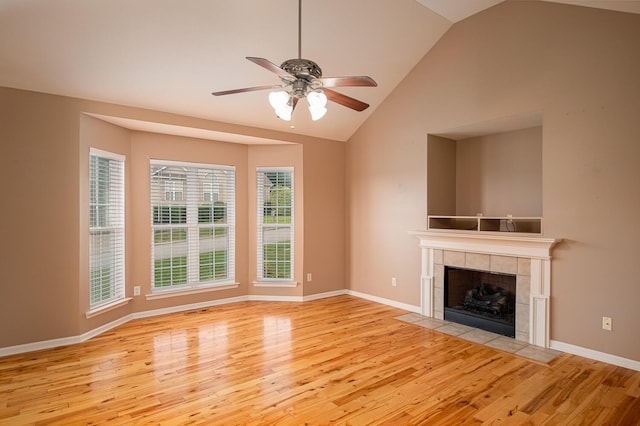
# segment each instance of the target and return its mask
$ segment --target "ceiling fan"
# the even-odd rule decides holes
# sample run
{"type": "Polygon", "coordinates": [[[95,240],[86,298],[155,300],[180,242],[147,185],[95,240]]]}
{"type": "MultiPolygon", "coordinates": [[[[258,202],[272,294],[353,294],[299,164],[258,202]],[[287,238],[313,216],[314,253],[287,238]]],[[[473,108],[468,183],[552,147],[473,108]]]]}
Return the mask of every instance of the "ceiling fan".
{"type": "Polygon", "coordinates": [[[280,67],[266,59],[255,57],[245,57],[250,61],[276,74],[283,84],[275,85],[266,85],[214,92],[211,94],[217,96],[272,89],[280,89],[269,94],[269,101],[279,118],[290,122],[293,112],[299,100],[303,98],[307,99],[311,116],[314,121],[320,119],[326,112],[326,106],[327,100],[337,103],[357,111],[362,111],[369,107],[368,104],[330,89],[334,87],[355,87],[359,86],[374,87],[378,85],[371,77],[362,76],[322,77],[322,70],[316,63],[301,56],[301,32],[302,0],[298,0],[298,58],[285,60],[280,67]]]}

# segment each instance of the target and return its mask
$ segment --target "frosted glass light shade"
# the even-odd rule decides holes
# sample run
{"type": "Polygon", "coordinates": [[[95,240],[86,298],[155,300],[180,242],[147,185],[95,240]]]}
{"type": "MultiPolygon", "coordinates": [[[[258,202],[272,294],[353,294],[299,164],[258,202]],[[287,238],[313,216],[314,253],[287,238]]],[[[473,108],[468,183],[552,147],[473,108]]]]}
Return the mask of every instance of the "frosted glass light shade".
{"type": "Polygon", "coordinates": [[[276,92],[271,92],[269,95],[269,101],[271,106],[275,109],[276,109],[284,105],[286,105],[289,100],[289,94],[285,91],[274,91],[276,92]]]}
{"type": "Polygon", "coordinates": [[[325,115],[327,111],[326,106],[327,102],[327,98],[325,94],[321,91],[312,91],[307,95],[307,99],[309,106],[309,110],[313,121],[317,121],[325,115]]]}
{"type": "Polygon", "coordinates": [[[323,108],[326,106],[327,102],[327,98],[325,94],[321,91],[312,91],[308,93],[307,98],[309,105],[314,107],[323,108]]]}
{"type": "Polygon", "coordinates": [[[290,103],[290,95],[285,91],[278,91],[269,93],[269,100],[270,104],[274,109],[278,117],[286,121],[290,121],[293,109],[292,105],[290,103]]]}
{"type": "Polygon", "coordinates": [[[292,116],[293,109],[291,105],[286,105],[281,108],[275,110],[276,113],[279,118],[286,121],[290,121],[292,116]]]}
{"type": "Polygon", "coordinates": [[[326,114],[327,110],[325,107],[317,107],[310,105],[309,108],[310,113],[313,121],[316,121],[323,117],[326,114]]]}

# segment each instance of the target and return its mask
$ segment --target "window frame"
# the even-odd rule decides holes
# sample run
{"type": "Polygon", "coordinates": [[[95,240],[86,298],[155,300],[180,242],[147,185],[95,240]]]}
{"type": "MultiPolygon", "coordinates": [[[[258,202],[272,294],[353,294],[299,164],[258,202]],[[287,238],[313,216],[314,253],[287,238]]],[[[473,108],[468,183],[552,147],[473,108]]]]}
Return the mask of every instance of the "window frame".
{"type": "MultiPolygon", "coordinates": [[[[295,283],[295,171],[294,167],[289,166],[285,167],[256,167],[256,277],[257,283],[272,284],[276,285],[279,283],[295,283]],[[288,173],[290,181],[290,206],[276,206],[276,209],[290,209],[290,223],[264,223],[265,213],[265,189],[264,178],[266,178],[266,173],[288,173]],[[289,274],[285,277],[265,277],[264,243],[264,235],[265,227],[274,228],[275,232],[284,229],[289,229],[289,257],[288,266],[289,274]]],[[[278,249],[276,246],[276,260],[278,249]]],[[[276,272],[278,268],[276,265],[276,272]]]]}
{"type": "MultiPolygon", "coordinates": [[[[206,288],[225,287],[235,282],[235,242],[236,170],[236,166],[164,160],[149,159],[149,171],[151,246],[151,294],[157,294],[196,290],[206,288]],[[156,231],[169,231],[169,243],[172,251],[174,246],[173,233],[176,229],[181,234],[179,238],[184,238],[184,242],[175,244],[185,244],[186,256],[184,273],[185,277],[184,283],[173,282],[174,271],[173,256],[168,268],[164,267],[171,277],[168,284],[158,284],[157,280],[163,271],[157,270],[159,252],[156,243],[156,231]],[[168,200],[163,195],[159,204],[155,203],[154,194],[154,167],[183,169],[184,175],[183,196],[181,200],[168,200]],[[207,177],[210,173],[224,173],[227,180],[224,189],[230,191],[230,199],[225,198],[223,208],[225,223],[216,223],[215,218],[218,200],[204,200],[206,186],[202,184],[209,181],[207,177]],[[216,245],[220,236],[227,237],[223,243],[227,250],[223,253],[225,277],[216,279],[218,260],[216,245]],[[208,241],[214,248],[211,257],[201,251],[201,243],[208,241]],[[210,217],[206,222],[202,222],[203,212],[208,208],[210,217]],[[172,207],[184,205],[184,214],[180,208],[172,211],[172,207]],[[214,275],[203,280],[202,276],[208,272],[214,275]],[[166,219],[170,223],[155,223],[166,219]],[[201,262],[207,259],[207,264],[201,262]]],[[[157,194],[165,194],[166,185],[169,181],[160,182],[155,190],[157,194]]],[[[182,270],[182,265],[178,264],[174,268],[182,270]]]]}
{"type": "Polygon", "coordinates": [[[90,147],[89,151],[88,178],[88,225],[89,231],[88,264],[88,298],[90,311],[95,311],[125,300],[125,173],[126,157],[123,155],[90,147]],[[105,205],[97,200],[98,194],[92,193],[100,183],[95,179],[97,171],[93,171],[93,158],[100,160],[107,160],[109,169],[108,186],[108,201],[105,205]],[[105,282],[97,283],[94,279],[94,272],[96,263],[104,264],[106,262],[114,269],[106,284],[107,296],[94,298],[94,295],[105,291],[105,282]],[[113,242],[109,239],[109,247],[105,248],[101,240],[98,245],[102,248],[95,252],[93,237],[97,232],[113,236],[113,242]],[[100,218],[103,214],[99,211],[104,210],[105,221],[102,225],[100,218]],[[110,173],[115,172],[120,174],[115,176],[110,173]]]}

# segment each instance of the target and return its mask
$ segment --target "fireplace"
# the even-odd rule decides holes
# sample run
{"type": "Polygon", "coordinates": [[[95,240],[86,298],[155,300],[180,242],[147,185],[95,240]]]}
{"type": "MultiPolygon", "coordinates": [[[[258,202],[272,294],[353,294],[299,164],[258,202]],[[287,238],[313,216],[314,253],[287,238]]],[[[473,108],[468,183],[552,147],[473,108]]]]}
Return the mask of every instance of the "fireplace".
{"type": "Polygon", "coordinates": [[[444,283],[444,319],[510,337],[515,337],[516,283],[516,275],[445,266],[444,283]]]}
{"type": "Polygon", "coordinates": [[[549,348],[551,277],[551,250],[561,239],[551,238],[540,235],[521,235],[505,232],[457,231],[411,231],[410,233],[418,237],[421,250],[420,306],[422,316],[444,319],[444,284],[446,267],[486,271],[495,274],[508,274],[516,276],[515,309],[513,314],[515,318],[515,339],[545,348],[549,348]]]}

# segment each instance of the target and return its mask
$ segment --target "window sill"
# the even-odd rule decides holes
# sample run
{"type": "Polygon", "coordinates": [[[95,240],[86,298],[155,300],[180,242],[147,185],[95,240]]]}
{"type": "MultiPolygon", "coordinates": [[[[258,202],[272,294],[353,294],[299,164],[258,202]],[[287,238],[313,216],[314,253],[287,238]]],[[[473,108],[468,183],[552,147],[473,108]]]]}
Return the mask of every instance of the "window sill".
{"type": "Polygon", "coordinates": [[[276,281],[272,282],[268,281],[261,281],[259,282],[254,282],[252,283],[254,287],[260,287],[283,288],[294,288],[298,286],[298,282],[288,282],[284,281],[282,282],[276,281]]]}
{"type": "Polygon", "coordinates": [[[210,286],[198,288],[194,288],[183,290],[173,290],[161,292],[146,294],[145,296],[146,300],[155,300],[167,298],[197,294],[208,292],[225,290],[230,289],[234,289],[239,287],[239,283],[235,282],[230,283],[218,284],[210,286]]]}
{"type": "Polygon", "coordinates": [[[86,312],[85,313],[86,318],[89,319],[99,315],[110,311],[116,309],[129,303],[133,299],[130,297],[128,297],[111,303],[86,312]]]}

